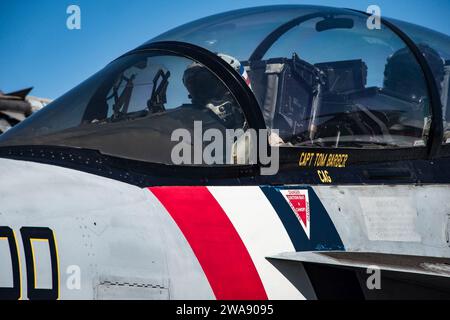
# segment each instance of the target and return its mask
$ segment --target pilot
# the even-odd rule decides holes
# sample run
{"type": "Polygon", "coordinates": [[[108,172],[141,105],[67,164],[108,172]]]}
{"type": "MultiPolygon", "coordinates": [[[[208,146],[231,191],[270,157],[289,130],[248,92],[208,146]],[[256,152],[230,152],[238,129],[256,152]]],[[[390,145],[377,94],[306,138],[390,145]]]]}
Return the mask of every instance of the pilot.
{"type": "MultiPolygon", "coordinates": [[[[208,109],[217,116],[226,128],[234,129],[243,128],[245,124],[245,119],[240,106],[236,103],[234,98],[222,81],[208,69],[200,63],[194,62],[185,70],[183,77],[183,82],[188,91],[193,105],[208,109]]],[[[217,54],[222,58],[229,63],[234,68],[239,68],[240,64],[238,60],[223,54],[217,54]]]]}
{"type": "MultiPolygon", "coordinates": [[[[183,77],[183,82],[188,91],[193,105],[199,106],[208,109],[216,115],[222,122],[226,128],[239,129],[245,129],[246,126],[245,117],[240,106],[236,104],[235,100],[227,88],[213,73],[200,63],[193,62],[185,71],[183,77]]],[[[218,53],[219,56],[236,70],[243,78],[248,86],[252,89],[250,79],[245,69],[237,59],[229,55],[218,53]]],[[[271,146],[280,146],[286,144],[277,133],[269,128],[268,140],[271,146]]],[[[233,158],[239,158],[238,149],[237,145],[244,143],[244,136],[238,139],[232,148],[234,153],[233,158]]]]}
{"type": "MultiPolygon", "coordinates": [[[[427,88],[424,86],[422,81],[416,81],[423,78],[423,72],[412,53],[408,48],[403,48],[394,53],[388,60],[385,68],[384,77],[384,88],[394,93],[398,93],[413,100],[419,101],[422,98],[428,96],[427,88]]],[[[441,87],[441,84],[444,78],[444,61],[438,53],[432,48],[424,44],[419,44],[418,46],[420,50],[425,57],[431,69],[438,87],[441,87]]]]}
{"type": "MultiPolygon", "coordinates": [[[[240,107],[236,105],[235,101],[231,94],[226,88],[224,84],[205,67],[198,63],[193,63],[187,69],[184,74],[183,79],[184,84],[188,90],[193,104],[204,106],[218,116],[224,123],[227,128],[231,126],[235,128],[245,128],[245,118],[240,107]]],[[[250,79],[245,69],[241,64],[239,60],[227,54],[219,53],[217,54],[238,72],[242,77],[251,90],[252,88],[250,79]]],[[[285,144],[279,135],[269,127],[269,144],[272,146],[279,146],[285,144]]]]}
{"type": "MultiPolygon", "coordinates": [[[[428,115],[430,114],[430,110],[424,108],[423,102],[429,95],[423,80],[423,72],[412,53],[407,47],[399,50],[389,57],[386,64],[384,75],[383,89],[388,93],[399,96],[412,102],[417,107],[411,108],[409,103],[397,123],[389,128],[390,131],[397,132],[401,132],[401,135],[409,135],[417,137],[420,135],[424,138],[429,135],[429,130],[431,119],[428,115]]],[[[432,48],[425,44],[417,44],[428,63],[434,76],[437,85],[440,89],[445,76],[444,61],[438,53],[432,48]]],[[[417,140],[418,143],[424,140],[417,140]]]]}

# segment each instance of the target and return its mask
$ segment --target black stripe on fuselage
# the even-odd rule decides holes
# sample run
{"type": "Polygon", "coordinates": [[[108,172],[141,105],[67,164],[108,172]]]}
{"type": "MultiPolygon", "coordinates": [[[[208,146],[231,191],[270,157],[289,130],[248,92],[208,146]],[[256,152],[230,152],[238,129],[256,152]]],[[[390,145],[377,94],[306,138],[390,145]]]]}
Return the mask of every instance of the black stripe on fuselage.
{"type": "Polygon", "coordinates": [[[190,186],[263,185],[396,185],[450,184],[450,158],[444,158],[429,160],[410,160],[366,162],[360,163],[352,163],[344,168],[325,168],[328,172],[332,179],[331,183],[323,184],[317,172],[321,168],[299,167],[294,161],[286,162],[286,159],[281,159],[280,169],[276,175],[261,176],[259,166],[180,166],[157,164],[105,155],[97,151],[77,148],[46,146],[16,146],[14,147],[0,147],[0,158],[29,161],[69,168],[113,179],[141,187],[158,186],[190,186]]]}

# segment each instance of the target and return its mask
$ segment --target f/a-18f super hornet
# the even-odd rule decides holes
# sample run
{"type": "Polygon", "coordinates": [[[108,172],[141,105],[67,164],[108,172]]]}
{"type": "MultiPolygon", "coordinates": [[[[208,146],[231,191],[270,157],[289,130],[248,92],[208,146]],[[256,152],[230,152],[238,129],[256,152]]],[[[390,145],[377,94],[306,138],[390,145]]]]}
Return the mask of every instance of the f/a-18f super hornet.
{"type": "Polygon", "coordinates": [[[131,298],[158,299],[307,299],[450,298],[450,130],[449,121],[450,36],[394,19],[382,19],[380,29],[367,28],[367,14],[358,11],[312,6],[270,6],[233,11],[205,18],[168,31],[111,62],[101,71],[0,137],[0,297],[4,299],[118,299],[131,298]],[[256,150],[255,136],[234,136],[230,153],[216,151],[213,156],[224,161],[179,162],[173,156],[176,149],[183,160],[192,158],[188,150],[208,148],[207,130],[221,133],[254,130],[257,139],[272,143],[270,154],[280,157],[277,173],[262,174],[268,164],[256,150]],[[175,131],[190,135],[192,140],[173,139],[175,131]],[[204,139],[196,146],[196,125],[204,139]],[[256,153],[256,162],[248,159],[256,153]]]}

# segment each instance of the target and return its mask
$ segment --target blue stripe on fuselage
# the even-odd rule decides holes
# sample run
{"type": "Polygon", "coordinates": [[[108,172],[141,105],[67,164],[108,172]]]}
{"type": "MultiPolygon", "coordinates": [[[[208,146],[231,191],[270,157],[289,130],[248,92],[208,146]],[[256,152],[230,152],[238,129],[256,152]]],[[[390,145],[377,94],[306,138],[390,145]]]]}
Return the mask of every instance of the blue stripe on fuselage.
{"type": "Polygon", "coordinates": [[[262,186],[261,189],[268,199],[277,213],[291,240],[296,251],[330,251],[345,250],[343,243],[337,231],[326,210],[312,188],[310,187],[284,187],[262,186]],[[279,190],[308,190],[310,210],[310,240],[307,236],[295,214],[279,190]]]}

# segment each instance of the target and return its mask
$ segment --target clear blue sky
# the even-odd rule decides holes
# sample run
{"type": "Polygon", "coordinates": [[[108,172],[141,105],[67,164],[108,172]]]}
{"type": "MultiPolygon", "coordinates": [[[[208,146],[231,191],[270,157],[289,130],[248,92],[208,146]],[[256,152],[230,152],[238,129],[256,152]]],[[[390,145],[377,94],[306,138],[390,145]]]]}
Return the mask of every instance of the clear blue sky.
{"type": "Polygon", "coordinates": [[[448,18],[450,11],[450,0],[295,0],[182,0],[60,0],[0,0],[0,89],[6,92],[34,85],[33,95],[55,99],[100,69],[113,59],[159,34],[178,25],[212,14],[235,9],[255,6],[279,4],[314,4],[353,8],[365,11],[369,4],[375,4],[381,7],[383,15],[419,24],[450,35],[450,25],[448,18]],[[67,30],[66,25],[66,9],[71,4],[79,5],[81,9],[82,30],[67,30]]]}

